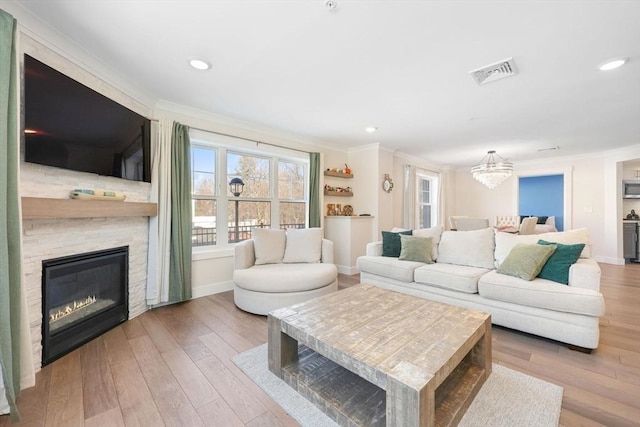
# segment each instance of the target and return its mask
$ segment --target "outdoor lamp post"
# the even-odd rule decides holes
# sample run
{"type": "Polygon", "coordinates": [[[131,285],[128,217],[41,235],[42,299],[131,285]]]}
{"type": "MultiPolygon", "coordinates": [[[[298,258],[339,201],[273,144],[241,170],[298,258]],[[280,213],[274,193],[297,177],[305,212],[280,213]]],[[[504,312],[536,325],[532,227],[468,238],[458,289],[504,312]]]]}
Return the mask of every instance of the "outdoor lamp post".
{"type": "Polygon", "coordinates": [[[238,177],[234,177],[229,183],[230,192],[236,197],[235,202],[235,227],[234,242],[239,242],[239,211],[238,207],[239,201],[237,198],[243,193],[244,183],[242,179],[238,177]]]}

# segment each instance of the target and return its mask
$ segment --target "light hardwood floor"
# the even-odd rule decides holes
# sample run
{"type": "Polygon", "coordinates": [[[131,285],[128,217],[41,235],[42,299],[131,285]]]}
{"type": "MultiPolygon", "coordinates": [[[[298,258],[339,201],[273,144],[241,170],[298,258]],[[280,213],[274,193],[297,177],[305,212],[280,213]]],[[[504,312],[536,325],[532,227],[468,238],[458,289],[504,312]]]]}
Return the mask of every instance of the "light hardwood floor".
{"type": "MultiPolygon", "coordinates": [[[[16,426],[203,426],[296,426],[296,422],[289,416],[231,362],[231,356],[266,342],[266,318],[245,313],[234,307],[231,291],[177,305],[155,309],[127,322],[44,368],[38,373],[36,386],[23,392],[19,402],[22,419],[16,426]]],[[[590,355],[569,350],[560,343],[498,327],[493,327],[493,361],[564,387],[561,426],[640,426],[640,265],[613,266],[602,264],[602,290],[607,305],[606,314],[601,320],[600,347],[590,355]]],[[[358,276],[340,276],[340,287],[348,287],[358,282],[358,276]]],[[[0,427],[13,425],[8,416],[0,416],[0,427]]]]}

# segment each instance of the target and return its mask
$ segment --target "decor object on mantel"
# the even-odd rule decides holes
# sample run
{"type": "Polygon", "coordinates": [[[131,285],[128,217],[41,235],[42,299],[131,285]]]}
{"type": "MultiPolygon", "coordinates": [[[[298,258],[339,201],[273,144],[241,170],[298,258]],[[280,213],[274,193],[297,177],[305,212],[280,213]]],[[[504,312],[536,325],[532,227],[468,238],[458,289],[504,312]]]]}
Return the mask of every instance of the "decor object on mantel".
{"type": "Polygon", "coordinates": [[[489,188],[492,189],[511,176],[513,169],[513,164],[495,153],[497,152],[491,149],[484,158],[476,165],[471,168],[471,172],[474,178],[475,179],[489,188]]]}
{"type": "Polygon", "coordinates": [[[70,192],[70,197],[74,199],[95,200],[124,201],[126,199],[126,195],[124,193],[118,192],[99,189],[76,189],[70,192]]]}

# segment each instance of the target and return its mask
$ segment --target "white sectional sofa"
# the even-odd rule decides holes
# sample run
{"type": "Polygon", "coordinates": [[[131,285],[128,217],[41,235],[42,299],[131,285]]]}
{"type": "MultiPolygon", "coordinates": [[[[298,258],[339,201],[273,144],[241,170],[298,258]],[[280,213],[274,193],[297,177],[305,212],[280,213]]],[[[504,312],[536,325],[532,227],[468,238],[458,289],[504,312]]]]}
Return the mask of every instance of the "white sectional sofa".
{"type": "Polygon", "coordinates": [[[574,349],[586,351],[597,348],[599,340],[599,317],[604,314],[605,306],[603,297],[600,291],[600,268],[592,258],[587,229],[521,236],[488,229],[469,231],[442,231],[442,227],[414,231],[414,235],[419,234],[431,236],[433,244],[433,263],[427,263],[403,260],[395,257],[382,256],[382,242],[374,242],[367,245],[365,256],[360,256],[357,262],[361,282],[375,285],[412,295],[490,313],[492,317],[492,323],[567,343],[574,349]],[[537,277],[531,281],[500,273],[496,270],[504,261],[516,244],[536,244],[539,239],[568,245],[579,243],[585,244],[579,260],[569,268],[568,285],[537,277]]]}

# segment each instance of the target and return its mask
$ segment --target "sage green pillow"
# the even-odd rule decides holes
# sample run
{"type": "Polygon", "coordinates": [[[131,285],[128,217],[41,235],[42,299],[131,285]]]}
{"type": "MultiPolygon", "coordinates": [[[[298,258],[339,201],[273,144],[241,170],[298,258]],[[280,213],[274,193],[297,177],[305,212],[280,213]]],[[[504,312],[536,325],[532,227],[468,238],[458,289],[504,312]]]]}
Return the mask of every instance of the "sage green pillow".
{"type": "Polygon", "coordinates": [[[538,240],[537,244],[542,245],[552,245],[557,247],[556,251],[551,256],[547,261],[538,275],[538,277],[549,280],[568,285],[569,275],[569,270],[572,265],[577,262],[585,246],[584,243],[568,245],[564,244],[550,242],[543,240],[538,240]]]}
{"type": "Polygon", "coordinates": [[[547,261],[557,248],[553,245],[521,244],[514,245],[508,255],[498,268],[497,272],[503,274],[521,278],[529,281],[533,280],[540,272],[547,261]]]}
{"type": "Polygon", "coordinates": [[[413,230],[408,230],[397,233],[393,232],[382,231],[382,256],[389,257],[399,257],[401,249],[401,244],[400,235],[411,235],[413,230]]]}
{"type": "Polygon", "coordinates": [[[401,243],[401,251],[399,257],[400,260],[415,261],[429,264],[433,263],[432,256],[433,239],[430,237],[425,237],[404,235],[400,235],[401,243]]]}

